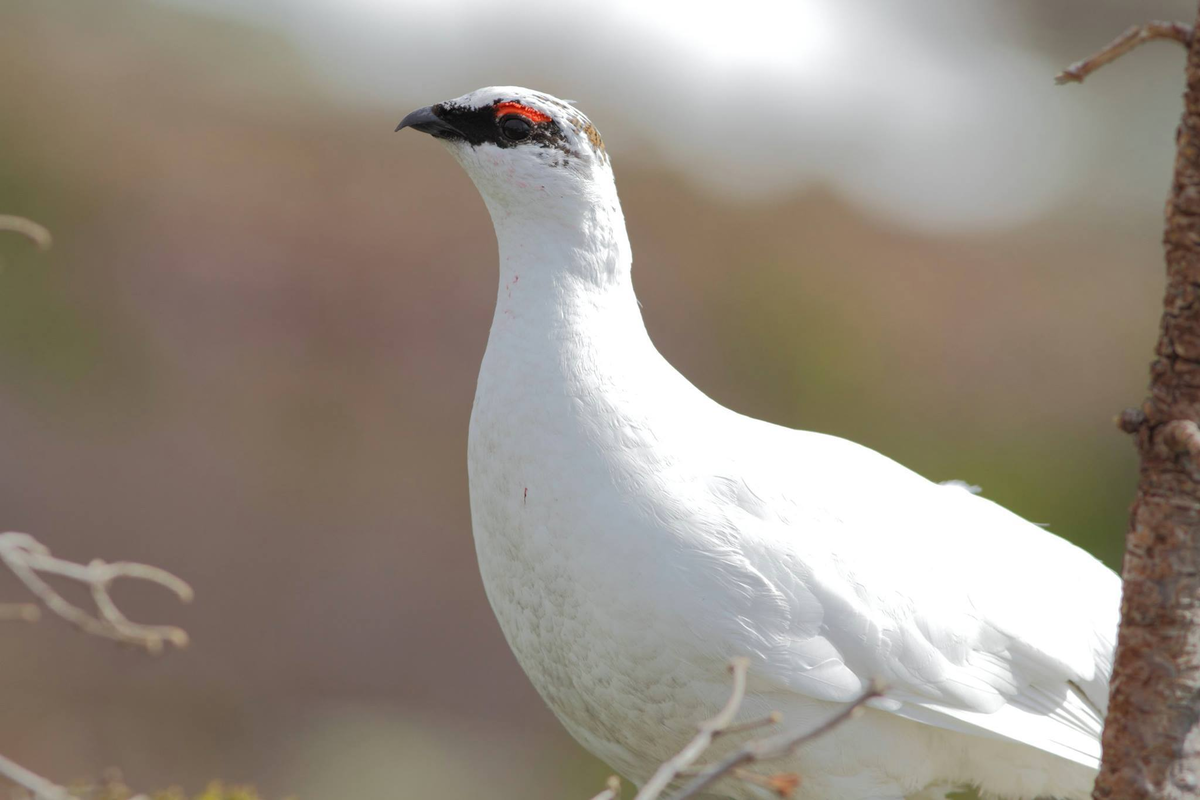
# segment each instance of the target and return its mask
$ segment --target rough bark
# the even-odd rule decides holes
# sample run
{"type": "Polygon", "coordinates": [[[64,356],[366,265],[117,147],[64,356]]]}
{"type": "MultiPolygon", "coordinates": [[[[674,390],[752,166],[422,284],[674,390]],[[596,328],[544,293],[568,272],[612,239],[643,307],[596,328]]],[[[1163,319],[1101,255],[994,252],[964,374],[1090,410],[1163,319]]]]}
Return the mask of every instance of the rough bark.
{"type": "Polygon", "coordinates": [[[1133,800],[1137,798],[1200,798],[1200,428],[1195,427],[1200,418],[1200,34],[1188,47],[1183,115],[1178,131],[1174,178],[1166,208],[1164,240],[1167,281],[1159,340],[1151,370],[1150,395],[1140,410],[1126,411],[1120,425],[1135,436],[1140,459],[1140,478],[1132,509],[1123,569],[1124,584],[1122,611],[1107,723],[1103,734],[1103,762],[1093,796],[1098,800],[1133,800]]]}

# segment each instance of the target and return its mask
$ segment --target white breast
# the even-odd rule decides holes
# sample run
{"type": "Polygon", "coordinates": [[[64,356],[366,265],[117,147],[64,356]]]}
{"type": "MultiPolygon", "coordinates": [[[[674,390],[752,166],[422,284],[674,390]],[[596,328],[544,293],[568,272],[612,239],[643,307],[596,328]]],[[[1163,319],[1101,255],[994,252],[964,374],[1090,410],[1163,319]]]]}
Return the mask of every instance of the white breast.
{"type": "Polygon", "coordinates": [[[663,465],[655,460],[652,431],[635,424],[614,422],[614,408],[580,385],[580,376],[563,374],[577,354],[578,339],[523,338],[520,322],[500,315],[483,365],[471,420],[468,459],[473,527],[481,572],[491,604],[515,655],[542,696],[576,738],[619,769],[640,773],[660,752],[665,733],[686,734],[708,710],[704,693],[693,690],[714,676],[710,657],[694,666],[679,657],[696,649],[689,625],[661,572],[676,547],[653,531],[653,509],[633,487],[653,481],[663,465]]]}

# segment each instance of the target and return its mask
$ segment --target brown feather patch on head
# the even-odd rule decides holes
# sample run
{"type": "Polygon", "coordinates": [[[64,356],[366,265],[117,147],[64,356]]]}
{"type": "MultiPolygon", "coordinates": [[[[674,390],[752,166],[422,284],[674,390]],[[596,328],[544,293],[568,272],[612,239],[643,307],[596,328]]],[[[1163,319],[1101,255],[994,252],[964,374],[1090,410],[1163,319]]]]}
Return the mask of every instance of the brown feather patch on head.
{"type": "Polygon", "coordinates": [[[589,141],[596,150],[600,152],[605,152],[605,147],[601,137],[597,129],[590,122],[584,127],[584,131],[589,141]]]}

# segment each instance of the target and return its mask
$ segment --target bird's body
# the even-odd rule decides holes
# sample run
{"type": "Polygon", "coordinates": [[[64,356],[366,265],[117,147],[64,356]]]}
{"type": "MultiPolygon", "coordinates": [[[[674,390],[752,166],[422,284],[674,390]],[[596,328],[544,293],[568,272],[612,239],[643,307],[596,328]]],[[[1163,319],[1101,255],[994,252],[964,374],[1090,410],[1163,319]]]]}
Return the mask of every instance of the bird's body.
{"type": "MultiPolygon", "coordinates": [[[[528,90],[499,86],[434,108],[423,129],[447,139],[488,203],[499,241],[501,285],[471,419],[468,459],[472,519],[481,573],[496,616],[518,660],[555,714],[584,746],[638,783],[684,744],[729,695],[725,666],[734,655],[752,658],[745,718],[780,710],[789,726],[812,728],[859,695],[872,677],[884,680],[888,693],[861,717],[810,743],[788,767],[803,777],[798,797],[858,800],[924,797],[968,783],[1004,797],[1087,797],[1095,774],[1121,589],[1116,575],[1075,546],[960,487],[935,484],[869,449],[835,437],[779,427],[734,413],[703,395],[661,357],[647,335],[630,280],[630,250],[608,160],[590,123],[566,104],[528,90]],[[519,111],[545,136],[473,141],[467,114],[525,130],[508,116],[519,111]]],[[[718,787],[719,797],[749,797],[743,784],[730,780],[718,787]]]]}

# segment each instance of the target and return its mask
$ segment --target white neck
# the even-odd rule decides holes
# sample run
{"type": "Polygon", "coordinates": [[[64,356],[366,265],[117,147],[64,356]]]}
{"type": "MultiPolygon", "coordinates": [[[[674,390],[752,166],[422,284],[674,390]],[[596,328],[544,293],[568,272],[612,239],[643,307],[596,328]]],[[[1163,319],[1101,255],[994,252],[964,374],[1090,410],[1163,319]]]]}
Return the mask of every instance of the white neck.
{"type": "Polygon", "coordinates": [[[492,335],[515,332],[514,327],[532,335],[578,328],[586,316],[589,325],[597,323],[597,314],[619,327],[630,326],[645,333],[631,283],[631,252],[623,216],[609,168],[595,168],[591,181],[550,187],[532,202],[510,203],[484,196],[495,227],[499,253],[499,283],[492,335]]]}

